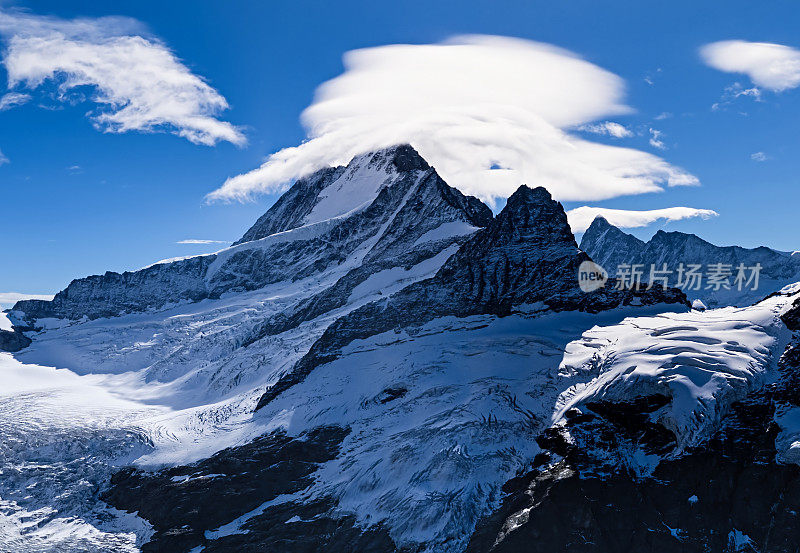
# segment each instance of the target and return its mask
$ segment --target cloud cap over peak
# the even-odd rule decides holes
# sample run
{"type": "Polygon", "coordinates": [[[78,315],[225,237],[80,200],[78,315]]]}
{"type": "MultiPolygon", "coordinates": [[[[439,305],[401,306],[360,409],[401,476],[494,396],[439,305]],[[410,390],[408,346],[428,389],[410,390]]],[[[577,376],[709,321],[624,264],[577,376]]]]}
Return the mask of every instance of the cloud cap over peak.
{"type": "Polygon", "coordinates": [[[709,66],[724,72],[746,74],[754,84],[760,87],[777,92],[782,91],[800,86],[800,50],[780,44],[761,42],[751,42],[740,40],[728,40],[707,44],[700,49],[700,54],[705,63],[709,66]]]}
{"type": "MultiPolygon", "coordinates": [[[[35,90],[48,81],[56,84],[58,100],[68,100],[70,91],[86,86],[93,87],[95,92],[91,99],[99,108],[91,116],[92,123],[101,131],[119,133],[131,131],[150,132],[167,130],[198,144],[211,145],[223,140],[239,145],[245,144],[244,134],[230,123],[216,119],[217,115],[228,108],[226,99],[203,79],[193,73],[158,39],[148,36],[140,24],[132,19],[111,17],[96,19],[65,20],[0,9],[0,35],[6,46],[3,55],[3,63],[8,73],[9,87],[35,90]]],[[[14,98],[21,101],[23,95],[18,93],[14,98]]]]}
{"type": "Polygon", "coordinates": [[[633,149],[594,143],[570,132],[602,118],[631,112],[624,102],[623,79],[563,49],[536,42],[503,37],[469,35],[455,38],[440,44],[383,46],[348,52],[344,57],[345,73],[319,86],[313,103],[301,115],[309,139],[298,146],[277,151],[258,169],[228,179],[221,188],[208,195],[210,200],[244,200],[255,194],[281,191],[289,181],[323,167],[344,164],[358,154],[402,143],[412,144],[452,186],[492,203],[498,197],[508,197],[522,182],[547,186],[559,200],[600,200],[626,194],[660,191],[665,186],[697,184],[697,178],[651,154],[633,149]]]}
{"type": "Polygon", "coordinates": [[[643,227],[660,220],[669,221],[674,221],[697,217],[707,219],[711,217],[718,216],[718,212],[708,209],[702,209],[687,207],[673,207],[650,210],[626,210],[584,206],[567,211],[568,220],[573,232],[585,232],[596,217],[602,217],[609,223],[620,228],[636,228],[643,227]]]}

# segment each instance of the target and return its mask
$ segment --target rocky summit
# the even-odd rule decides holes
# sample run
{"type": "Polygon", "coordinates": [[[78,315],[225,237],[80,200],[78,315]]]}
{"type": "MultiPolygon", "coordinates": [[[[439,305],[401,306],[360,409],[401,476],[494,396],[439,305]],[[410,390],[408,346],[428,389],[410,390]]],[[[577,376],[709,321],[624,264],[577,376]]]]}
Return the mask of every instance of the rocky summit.
{"type": "Polygon", "coordinates": [[[213,254],[160,262],[139,270],[78,278],[51,301],[19,301],[8,314],[14,330],[0,332],[0,360],[10,388],[0,399],[0,547],[2,551],[380,553],[707,551],[795,552],[798,532],[800,405],[797,395],[800,287],[789,284],[748,304],[693,311],[684,292],[657,284],[627,289],[614,279],[591,293],[579,288],[578,267],[592,260],[604,266],[628,260],[672,263],[694,253],[763,264],[768,278],[792,279],[791,256],[765,249],[718,248],[689,235],[662,233],[645,243],[598,218],[577,245],[562,205],[543,187],[520,186],[496,217],[486,205],[448,185],[411,146],[401,145],[357,156],[347,166],[327,168],[300,179],[234,244],[213,254]]]}

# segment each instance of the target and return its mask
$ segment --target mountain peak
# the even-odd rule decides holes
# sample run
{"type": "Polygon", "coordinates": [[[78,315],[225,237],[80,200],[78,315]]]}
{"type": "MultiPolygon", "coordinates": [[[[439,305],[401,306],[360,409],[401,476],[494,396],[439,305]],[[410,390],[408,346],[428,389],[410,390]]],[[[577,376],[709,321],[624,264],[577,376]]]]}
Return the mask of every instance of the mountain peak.
{"type": "Polygon", "coordinates": [[[612,225],[606,218],[601,215],[599,215],[594,218],[592,222],[585,232],[585,233],[596,232],[600,232],[608,230],[613,228],[619,230],[618,228],[612,225]]]}
{"type": "Polygon", "coordinates": [[[546,188],[539,186],[532,188],[527,185],[523,184],[507,199],[507,205],[527,204],[549,202],[553,201],[552,196],[546,188]]]}
{"type": "Polygon", "coordinates": [[[565,212],[561,204],[553,199],[550,193],[543,187],[531,188],[522,184],[508,199],[505,207],[496,218],[495,222],[488,229],[493,241],[500,243],[525,240],[530,243],[548,243],[557,242],[566,244],[577,249],[577,245],[568,223],[565,212]]]}
{"type": "Polygon", "coordinates": [[[631,259],[635,259],[645,249],[646,243],[630,234],[626,233],[615,226],[602,216],[597,216],[582,236],[580,244],[580,249],[589,254],[592,260],[613,274],[617,266],[631,263],[631,259]]]}
{"type": "Polygon", "coordinates": [[[290,188],[234,245],[263,238],[270,235],[345,215],[375,199],[382,188],[391,184],[414,172],[423,172],[431,170],[430,166],[414,148],[406,143],[357,155],[345,166],[324,168],[297,180],[290,188]]]}
{"type": "Polygon", "coordinates": [[[409,144],[402,144],[369,154],[374,157],[382,155],[391,159],[392,164],[398,171],[405,172],[417,170],[426,170],[431,167],[424,158],[409,144]]]}

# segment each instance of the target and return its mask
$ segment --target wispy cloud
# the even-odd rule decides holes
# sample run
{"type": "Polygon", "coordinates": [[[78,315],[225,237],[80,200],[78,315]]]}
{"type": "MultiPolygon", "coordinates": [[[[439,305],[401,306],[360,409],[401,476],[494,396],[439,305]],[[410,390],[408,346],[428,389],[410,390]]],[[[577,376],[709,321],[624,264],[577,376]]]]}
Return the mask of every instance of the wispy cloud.
{"type": "Polygon", "coordinates": [[[658,130],[653,128],[649,128],[650,137],[649,142],[650,145],[658,149],[665,150],[667,145],[660,139],[663,137],[663,133],[658,130]]]}
{"type": "Polygon", "coordinates": [[[758,162],[763,162],[768,160],[769,158],[766,153],[760,151],[752,154],[751,154],[750,158],[755,161],[758,162]]]}
{"type": "Polygon", "coordinates": [[[800,50],[787,46],[778,44],[761,42],[750,42],[739,40],[730,40],[707,44],[700,49],[701,58],[711,67],[725,72],[746,74],[756,86],[773,91],[779,92],[800,86],[800,50]]]}
{"type": "Polygon", "coordinates": [[[762,91],[757,87],[746,88],[740,82],[735,82],[730,85],[726,86],[719,101],[712,104],[711,108],[713,111],[722,110],[733,103],[736,100],[743,97],[750,98],[757,102],[762,101],[762,91]]]}
{"type": "Polygon", "coordinates": [[[664,186],[698,184],[694,176],[654,155],[634,149],[590,142],[573,134],[569,130],[632,110],[624,104],[624,83],[621,78],[562,49],[532,41],[488,36],[468,36],[433,45],[394,45],[347,52],[344,58],[346,73],[318,87],[313,104],[301,115],[309,140],[273,154],[257,169],[228,179],[221,188],[208,195],[209,200],[246,200],[254,194],[281,191],[288,181],[326,166],[347,163],[354,155],[400,143],[412,144],[453,186],[490,202],[509,195],[522,183],[545,186],[561,200],[597,199],[662,190],[664,186]]]}
{"type": "Polygon", "coordinates": [[[10,92],[0,97],[0,111],[6,111],[20,105],[27,103],[32,98],[29,94],[10,92]]]}
{"type": "MultiPolygon", "coordinates": [[[[138,21],[125,18],[110,18],[65,20],[0,9],[0,35],[5,43],[3,62],[7,71],[10,89],[26,88],[33,91],[50,82],[56,86],[56,100],[61,102],[88,100],[78,92],[85,86],[93,87],[94,93],[89,99],[99,107],[90,116],[95,127],[104,132],[122,133],[132,131],[148,132],[169,131],[198,144],[213,145],[222,140],[241,145],[245,143],[244,134],[230,123],[217,119],[217,115],[229,107],[225,98],[200,77],[194,74],[157,38],[149,36],[138,21]]],[[[12,91],[11,101],[21,101],[26,94],[12,91]]]]}
{"type": "Polygon", "coordinates": [[[662,73],[662,68],[658,68],[654,71],[651,71],[646,74],[643,79],[648,85],[653,86],[656,84],[656,77],[662,73]]]}
{"type": "Polygon", "coordinates": [[[9,159],[3,154],[2,150],[0,150],[0,166],[5,164],[9,163],[9,159]]]}
{"type": "Polygon", "coordinates": [[[653,118],[656,120],[665,120],[673,117],[673,114],[670,112],[663,112],[653,118]]]}
{"type": "Polygon", "coordinates": [[[231,243],[228,241],[213,240],[197,239],[187,239],[176,242],[177,244],[188,245],[197,245],[218,244],[224,244],[231,243]]]}
{"type": "Polygon", "coordinates": [[[700,209],[688,207],[674,207],[643,211],[613,209],[584,206],[567,211],[568,220],[573,232],[584,232],[597,216],[602,216],[611,224],[621,228],[634,228],[643,227],[660,220],[669,221],[674,221],[697,217],[704,219],[719,215],[715,211],[708,209],[700,209]]]}
{"type": "Polygon", "coordinates": [[[594,134],[610,136],[616,138],[623,138],[633,136],[633,132],[623,125],[615,122],[606,121],[602,123],[581,125],[578,130],[594,134]]]}

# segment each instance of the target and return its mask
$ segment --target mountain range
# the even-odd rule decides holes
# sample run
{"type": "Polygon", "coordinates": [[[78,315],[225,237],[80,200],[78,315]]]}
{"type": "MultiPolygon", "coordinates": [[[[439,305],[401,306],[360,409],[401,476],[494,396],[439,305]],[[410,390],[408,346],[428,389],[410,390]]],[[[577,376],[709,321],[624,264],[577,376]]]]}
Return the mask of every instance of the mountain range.
{"type": "MultiPolygon", "coordinates": [[[[579,266],[592,260],[606,268],[629,259],[667,263],[719,253],[708,242],[666,234],[645,244],[598,218],[577,245],[563,208],[543,187],[520,186],[496,217],[485,204],[450,187],[411,146],[401,145],[355,157],[347,166],[324,169],[299,180],[233,245],[213,254],[163,261],[136,271],[78,278],[50,301],[19,301],[8,314],[14,331],[0,331],[0,369],[7,383],[0,400],[0,551],[285,552],[439,552],[793,551],[800,528],[800,397],[797,393],[800,287],[787,286],[748,306],[693,311],[682,290],[658,285],[625,289],[615,279],[588,293],[579,287],[579,266]]],[[[792,278],[781,252],[733,249],[722,260],[763,263],[768,278],[792,278]]]]}
{"type": "Polygon", "coordinates": [[[648,281],[651,265],[657,271],[665,267],[673,273],[668,276],[670,285],[678,285],[678,269],[682,264],[687,270],[690,265],[701,266],[700,274],[706,276],[711,266],[722,264],[730,273],[722,287],[706,281],[691,281],[681,288],[690,299],[699,299],[711,308],[729,305],[746,306],[800,279],[800,255],[796,252],[783,252],[763,246],[751,249],[734,246],[716,246],[693,234],[658,230],[647,243],[611,225],[604,217],[597,217],[583,235],[579,247],[612,276],[618,276],[618,267],[639,265],[643,272],[643,281],[648,281]],[[759,266],[758,281],[742,282],[740,287],[735,281],[738,272],[737,268],[743,265],[745,269],[744,277],[750,279],[753,267],[759,266]]]}

